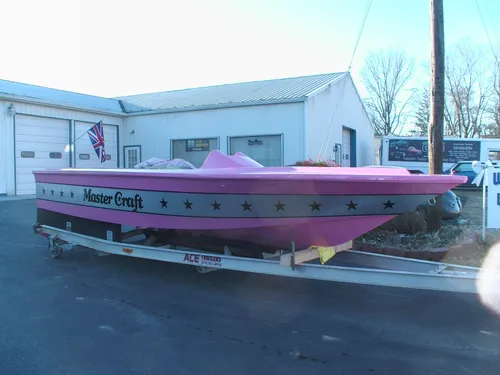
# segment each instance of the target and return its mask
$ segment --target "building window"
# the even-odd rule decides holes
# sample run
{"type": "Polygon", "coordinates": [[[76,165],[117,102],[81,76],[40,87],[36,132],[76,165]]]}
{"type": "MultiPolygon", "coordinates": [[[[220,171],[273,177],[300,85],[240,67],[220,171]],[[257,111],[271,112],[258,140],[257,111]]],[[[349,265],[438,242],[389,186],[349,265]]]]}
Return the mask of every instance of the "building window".
{"type": "Polygon", "coordinates": [[[201,166],[210,152],[211,151],[219,148],[219,142],[218,138],[200,138],[196,139],[192,139],[172,140],[172,157],[181,159],[186,160],[193,164],[197,168],[201,166]]]}
{"type": "Polygon", "coordinates": [[[79,159],[82,160],[89,160],[90,158],[90,154],[82,153],[83,154],[79,154],[79,159]]]}
{"type": "Polygon", "coordinates": [[[54,159],[62,159],[62,153],[58,152],[50,152],[49,154],[49,158],[54,159]]]}
{"type": "Polygon", "coordinates": [[[21,153],[21,157],[24,158],[34,158],[35,156],[35,152],[31,151],[22,151],[21,153]]]}
{"type": "Polygon", "coordinates": [[[279,166],[283,166],[283,158],[282,135],[256,135],[258,136],[235,137],[229,137],[229,151],[232,156],[237,152],[241,152],[266,167],[279,166]]]}
{"type": "Polygon", "coordinates": [[[137,145],[135,146],[124,146],[124,167],[127,168],[135,168],[133,167],[141,162],[141,146],[137,145]]]}

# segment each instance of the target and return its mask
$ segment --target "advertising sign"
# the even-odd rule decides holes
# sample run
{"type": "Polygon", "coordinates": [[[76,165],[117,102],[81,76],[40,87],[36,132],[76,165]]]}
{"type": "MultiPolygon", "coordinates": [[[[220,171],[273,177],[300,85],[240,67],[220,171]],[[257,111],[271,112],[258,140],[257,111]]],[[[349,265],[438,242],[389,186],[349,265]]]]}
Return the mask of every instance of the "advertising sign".
{"type": "MultiPolygon", "coordinates": [[[[409,138],[402,138],[398,139],[389,139],[388,161],[413,162],[423,162],[428,163],[428,140],[417,140],[409,138]]],[[[480,141],[472,140],[463,141],[451,140],[444,140],[443,163],[455,163],[459,161],[471,161],[480,159],[480,141]]]]}
{"type": "Polygon", "coordinates": [[[187,140],[186,143],[186,150],[187,152],[196,151],[210,151],[209,143],[209,139],[198,139],[196,140],[187,140]]]}

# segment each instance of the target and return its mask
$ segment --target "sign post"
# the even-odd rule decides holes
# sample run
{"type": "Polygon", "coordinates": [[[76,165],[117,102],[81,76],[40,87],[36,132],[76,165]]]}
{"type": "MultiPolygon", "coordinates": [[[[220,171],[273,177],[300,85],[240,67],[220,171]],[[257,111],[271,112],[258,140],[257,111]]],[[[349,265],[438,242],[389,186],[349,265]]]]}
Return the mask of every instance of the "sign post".
{"type": "MultiPolygon", "coordinates": [[[[488,192],[487,197],[487,227],[490,229],[500,229],[500,168],[490,167],[487,170],[487,188],[488,192]]],[[[487,196],[484,194],[483,199],[487,196]]],[[[487,189],[483,187],[483,191],[487,189]]]]}
{"type": "Polygon", "coordinates": [[[500,169],[495,167],[489,160],[483,163],[475,160],[472,165],[473,170],[478,174],[472,183],[477,185],[478,187],[482,180],[483,184],[482,189],[483,194],[482,211],[482,240],[484,241],[486,237],[486,227],[490,229],[500,229],[500,169]]]}

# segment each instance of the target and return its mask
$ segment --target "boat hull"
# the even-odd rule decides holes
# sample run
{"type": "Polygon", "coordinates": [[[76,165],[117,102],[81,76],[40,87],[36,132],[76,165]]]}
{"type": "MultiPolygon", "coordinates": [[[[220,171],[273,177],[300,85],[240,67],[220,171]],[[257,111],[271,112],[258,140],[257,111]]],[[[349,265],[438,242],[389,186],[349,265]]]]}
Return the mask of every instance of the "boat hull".
{"type": "Polygon", "coordinates": [[[39,209],[94,221],[204,235],[214,238],[245,241],[270,247],[288,248],[293,240],[299,249],[313,245],[334,246],[356,238],[393,218],[464,182],[464,176],[432,176],[412,175],[406,170],[379,168],[264,167],[242,154],[227,156],[217,151],[210,154],[201,169],[189,170],[71,169],[35,171],[37,203],[39,209]]]}
{"type": "Polygon", "coordinates": [[[241,240],[277,248],[289,248],[292,239],[298,248],[306,248],[311,245],[324,246],[334,246],[353,239],[377,227],[393,218],[414,208],[436,196],[432,194],[368,195],[270,194],[214,194],[133,190],[48,183],[37,183],[37,207],[44,210],[86,219],[130,226],[185,231],[225,239],[241,240]]]}

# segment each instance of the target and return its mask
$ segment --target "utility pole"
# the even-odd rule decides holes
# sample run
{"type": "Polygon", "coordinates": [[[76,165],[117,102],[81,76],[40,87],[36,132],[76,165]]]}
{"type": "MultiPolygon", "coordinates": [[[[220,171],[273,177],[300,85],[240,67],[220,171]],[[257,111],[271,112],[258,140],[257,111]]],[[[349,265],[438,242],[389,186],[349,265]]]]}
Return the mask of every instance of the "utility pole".
{"type": "MultiPolygon", "coordinates": [[[[443,155],[444,111],[445,89],[445,58],[444,35],[444,21],[443,0],[430,0],[431,51],[431,79],[430,102],[431,102],[430,121],[428,129],[428,137],[429,145],[428,150],[429,174],[443,174],[443,155]]],[[[428,216],[428,229],[433,230],[439,230],[441,226],[441,195],[436,198],[436,203],[428,216]]]]}

